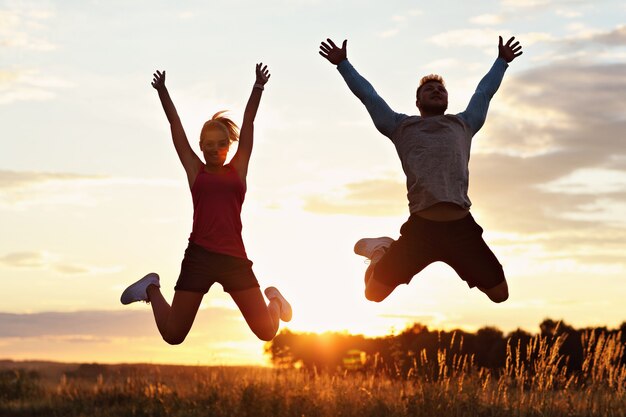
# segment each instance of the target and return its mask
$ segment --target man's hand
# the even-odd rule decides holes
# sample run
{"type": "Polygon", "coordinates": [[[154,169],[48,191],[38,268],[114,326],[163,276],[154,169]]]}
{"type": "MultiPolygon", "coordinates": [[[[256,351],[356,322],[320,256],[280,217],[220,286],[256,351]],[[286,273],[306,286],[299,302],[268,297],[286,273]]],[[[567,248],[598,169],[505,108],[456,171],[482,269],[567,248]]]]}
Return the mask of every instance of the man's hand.
{"type": "Polygon", "coordinates": [[[265,85],[268,81],[271,75],[268,69],[267,70],[267,65],[263,66],[263,63],[260,63],[256,64],[256,79],[255,84],[260,84],[261,86],[265,85]]]}
{"type": "Polygon", "coordinates": [[[344,60],[347,59],[347,52],[346,48],[347,44],[347,40],[344,40],[341,48],[337,47],[333,41],[329,37],[327,40],[328,43],[324,42],[321,43],[320,48],[319,54],[325,58],[330,62],[335,65],[337,65],[344,60]]]}
{"type": "Polygon", "coordinates": [[[165,88],[165,80],[166,76],[165,71],[161,72],[157,70],[153,75],[153,80],[151,84],[153,88],[155,88],[157,91],[162,89],[165,88]]]}
{"type": "Polygon", "coordinates": [[[510,38],[504,46],[503,44],[503,40],[501,36],[499,36],[499,43],[498,48],[499,52],[498,57],[504,59],[508,64],[523,53],[521,50],[522,48],[518,41],[512,44],[510,43],[516,38],[514,37],[510,38]]]}

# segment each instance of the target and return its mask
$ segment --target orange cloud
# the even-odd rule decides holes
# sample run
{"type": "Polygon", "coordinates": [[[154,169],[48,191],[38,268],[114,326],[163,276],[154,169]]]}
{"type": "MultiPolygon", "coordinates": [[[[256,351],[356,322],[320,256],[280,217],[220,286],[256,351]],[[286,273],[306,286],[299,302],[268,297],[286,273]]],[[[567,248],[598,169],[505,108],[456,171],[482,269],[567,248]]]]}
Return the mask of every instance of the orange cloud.
{"type": "Polygon", "coordinates": [[[305,210],[321,214],[345,214],[363,216],[393,216],[408,212],[405,185],[395,180],[387,179],[376,179],[346,184],[334,195],[314,195],[307,198],[304,206],[305,210]]]}

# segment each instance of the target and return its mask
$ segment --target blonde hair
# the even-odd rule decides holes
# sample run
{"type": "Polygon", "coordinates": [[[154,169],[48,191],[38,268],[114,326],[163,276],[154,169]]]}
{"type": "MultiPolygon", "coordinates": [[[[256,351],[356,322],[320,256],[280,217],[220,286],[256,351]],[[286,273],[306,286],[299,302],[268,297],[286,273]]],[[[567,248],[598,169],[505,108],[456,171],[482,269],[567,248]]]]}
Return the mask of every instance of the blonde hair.
{"type": "Polygon", "coordinates": [[[423,76],[420,81],[419,84],[418,88],[416,92],[416,98],[420,99],[419,98],[419,93],[422,87],[426,84],[430,82],[438,82],[442,84],[445,88],[445,83],[443,79],[440,75],[436,74],[428,74],[430,75],[423,76]]]}
{"type": "Polygon", "coordinates": [[[201,130],[200,137],[200,142],[202,142],[202,139],[205,133],[210,130],[220,130],[224,132],[228,138],[230,143],[239,140],[239,129],[237,125],[229,118],[222,115],[228,111],[224,110],[218,112],[213,115],[211,119],[205,122],[201,130]]]}

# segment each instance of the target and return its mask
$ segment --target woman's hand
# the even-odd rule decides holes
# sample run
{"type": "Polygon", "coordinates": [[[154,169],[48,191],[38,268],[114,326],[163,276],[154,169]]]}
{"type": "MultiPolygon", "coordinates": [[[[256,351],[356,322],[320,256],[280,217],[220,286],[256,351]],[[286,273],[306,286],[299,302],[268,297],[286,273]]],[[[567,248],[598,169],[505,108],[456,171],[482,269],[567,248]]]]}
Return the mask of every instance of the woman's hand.
{"type": "Polygon", "coordinates": [[[165,81],[166,75],[165,70],[161,72],[157,70],[153,75],[153,80],[151,84],[153,88],[155,88],[157,91],[161,89],[165,88],[165,81]]]}
{"type": "Polygon", "coordinates": [[[264,86],[268,81],[271,75],[268,69],[267,70],[267,65],[263,65],[263,63],[259,63],[257,64],[256,65],[256,78],[255,85],[259,85],[264,86]]]}

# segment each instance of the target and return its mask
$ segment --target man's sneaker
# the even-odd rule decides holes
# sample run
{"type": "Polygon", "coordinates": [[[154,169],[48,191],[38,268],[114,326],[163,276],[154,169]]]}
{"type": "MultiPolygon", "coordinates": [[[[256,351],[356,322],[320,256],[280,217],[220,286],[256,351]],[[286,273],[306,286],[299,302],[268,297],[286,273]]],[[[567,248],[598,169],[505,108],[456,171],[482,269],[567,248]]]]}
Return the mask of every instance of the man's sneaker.
{"type": "Polygon", "coordinates": [[[267,287],[264,292],[266,296],[269,300],[275,299],[279,302],[280,308],[280,319],[285,322],[289,322],[292,318],[292,307],[282,295],[277,288],[273,287],[267,287]]]}
{"type": "Polygon", "coordinates": [[[150,273],[145,276],[125,289],[121,296],[120,300],[122,304],[126,305],[138,301],[143,301],[148,302],[147,289],[149,285],[154,285],[160,288],[160,284],[159,275],[155,273],[150,273]]]}
{"type": "Polygon", "coordinates": [[[381,251],[381,255],[394,241],[391,237],[380,237],[378,238],[364,238],[357,241],[354,247],[354,252],[359,255],[363,256],[371,260],[377,251],[381,251]]]}

